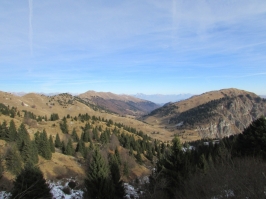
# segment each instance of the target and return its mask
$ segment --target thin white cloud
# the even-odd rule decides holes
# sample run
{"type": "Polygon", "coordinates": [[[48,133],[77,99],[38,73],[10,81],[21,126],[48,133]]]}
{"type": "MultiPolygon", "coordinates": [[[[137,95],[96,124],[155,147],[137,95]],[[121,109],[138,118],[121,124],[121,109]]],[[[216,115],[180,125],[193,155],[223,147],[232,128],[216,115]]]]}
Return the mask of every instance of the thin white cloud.
{"type": "Polygon", "coordinates": [[[256,74],[264,75],[266,60],[266,22],[265,18],[266,10],[266,0],[219,0],[215,1],[203,0],[181,0],[163,1],[159,0],[131,1],[121,1],[103,2],[82,0],[78,1],[66,0],[50,1],[38,1],[28,0],[28,2],[19,2],[15,4],[5,1],[0,3],[0,59],[0,64],[5,67],[3,71],[6,76],[3,81],[15,77],[21,80],[30,81],[30,79],[59,79],[53,83],[53,87],[67,79],[74,80],[73,85],[78,82],[86,84],[86,79],[91,78],[95,82],[101,76],[105,77],[110,76],[110,81],[124,77],[136,82],[139,76],[143,82],[148,74],[152,74],[155,78],[147,77],[150,81],[154,81],[162,76],[165,80],[169,76],[197,77],[201,78],[206,77],[215,78],[215,74],[222,78],[228,78],[228,71],[233,77],[252,77],[256,74]],[[239,75],[235,72],[239,70],[243,72],[239,75]]]}

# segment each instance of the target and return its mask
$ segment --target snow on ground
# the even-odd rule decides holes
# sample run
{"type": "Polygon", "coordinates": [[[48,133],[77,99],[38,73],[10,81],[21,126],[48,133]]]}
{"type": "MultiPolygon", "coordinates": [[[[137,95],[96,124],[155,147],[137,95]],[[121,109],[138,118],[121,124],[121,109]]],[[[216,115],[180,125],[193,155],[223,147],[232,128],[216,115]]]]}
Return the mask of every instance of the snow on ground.
{"type": "Polygon", "coordinates": [[[136,189],[131,185],[127,183],[124,183],[125,193],[126,193],[125,198],[128,199],[135,198],[135,199],[139,198],[138,189],[136,189]]]}
{"type": "MultiPolygon", "coordinates": [[[[84,191],[80,190],[71,189],[69,184],[74,181],[72,180],[74,179],[63,179],[65,180],[55,182],[51,181],[46,182],[48,183],[51,190],[52,196],[53,194],[53,199],[82,199],[84,191]]],[[[139,195],[143,193],[143,192],[138,189],[140,188],[136,188],[128,183],[124,183],[125,193],[126,193],[124,198],[129,199],[133,199],[131,198],[138,199],[139,197],[139,195]]],[[[0,199],[9,199],[11,198],[11,194],[7,192],[3,191],[0,191],[0,199]]],[[[149,180],[147,176],[144,177],[140,179],[139,180],[139,185],[144,184],[149,182],[149,180]]]]}
{"type": "Polygon", "coordinates": [[[74,199],[72,198],[78,199],[82,199],[83,197],[83,191],[81,190],[76,190],[69,188],[68,183],[71,181],[69,180],[63,185],[62,186],[62,182],[49,182],[49,187],[51,188],[51,192],[53,196],[54,199],[60,198],[69,199],[74,199]]]}
{"type": "Polygon", "coordinates": [[[11,196],[11,194],[7,192],[3,191],[0,191],[0,199],[9,199],[11,196]]]}
{"type": "MultiPolygon", "coordinates": [[[[83,197],[83,193],[85,193],[81,190],[77,190],[71,189],[68,185],[70,181],[71,183],[71,179],[66,179],[66,182],[64,183],[61,181],[56,182],[52,182],[48,181],[49,187],[51,188],[51,192],[53,196],[53,199],[62,199],[60,198],[69,199],[82,199],[83,197]]],[[[11,194],[7,192],[3,191],[0,191],[0,199],[9,199],[11,196],[11,194]]]]}

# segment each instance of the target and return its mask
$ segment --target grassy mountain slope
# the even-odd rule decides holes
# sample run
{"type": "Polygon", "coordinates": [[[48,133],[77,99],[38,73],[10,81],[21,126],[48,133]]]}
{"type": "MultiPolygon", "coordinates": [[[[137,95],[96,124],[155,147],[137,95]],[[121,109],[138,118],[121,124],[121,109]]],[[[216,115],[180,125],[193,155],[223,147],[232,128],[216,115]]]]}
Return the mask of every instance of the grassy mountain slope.
{"type": "Polygon", "coordinates": [[[266,102],[254,93],[249,92],[232,88],[230,89],[226,89],[204,93],[179,102],[166,104],[166,105],[153,111],[147,116],[144,119],[145,122],[152,124],[158,127],[165,128],[180,135],[184,139],[197,139],[205,137],[218,138],[242,132],[254,119],[256,119],[262,115],[266,115],[266,102]]]}
{"type": "Polygon", "coordinates": [[[87,92],[79,95],[80,98],[92,104],[94,104],[112,112],[122,115],[129,115],[138,116],[146,114],[159,107],[159,105],[149,101],[136,98],[132,96],[126,95],[118,95],[108,92],[101,92],[89,91],[87,92]]]}
{"type": "MultiPolygon", "coordinates": [[[[45,129],[49,138],[50,134],[55,141],[57,133],[61,140],[67,143],[71,136],[73,130],[75,129],[80,138],[86,123],[90,123],[92,129],[95,128],[101,128],[100,134],[106,129],[110,129],[112,131],[116,128],[121,132],[132,136],[137,140],[142,138],[126,129],[125,126],[136,129],[136,131],[141,131],[145,134],[153,135],[160,140],[164,140],[164,134],[170,133],[162,129],[160,134],[153,134],[153,132],[157,132],[159,130],[151,125],[150,125],[128,117],[122,117],[116,114],[112,114],[93,104],[88,103],[77,97],[67,94],[61,94],[50,97],[33,93],[27,94],[23,96],[17,96],[4,92],[0,92],[0,104],[4,104],[0,107],[9,107],[10,110],[14,106],[16,111],[15,115],[6,115],[0,112],[0,124],[3,124],[4,120],[8,126],[10,121],[13,120],[17,128],[19,127],[21,123],[24,123],[31,139],[34,140],[34,135],[37,131],[41,132],[45,129]],[[67,117],[68,133],[63,133],[60,127],[63,117],[67,117]],[[97,119],[83,120],[78,116],[83,114],[87,114],[97,119]],[[51,114],[58,114],[59,119],[51,122],[50,118],[51,114]],[[124,124],[117,126],[107,123],[111,120],[115,123],[124,124]]],[[[53,155],[51,160],[47,160],[39,156],[39,162],[38,164],[47,179],[61,179],[65,177],[74,177],[81,182],[83,181],[86,164],[78,154],[76,157],[64,155],[58,148],[53,155]]],[[[132,159],[128,157],[129,149],[120,146],[119,149],[121,156],[131,164],[129,177],[122,177],[126,180],[134,179],[139,176],[146,175],[150,172],[145,166],[137,164],[135,158],[132,159]]],[[[14,176],[7,172],[4,173],[4,178],[10,180],[14,179],[14,176]]],[[[7,147],[5,141],[1,140],[3,148],[2,155],[4,155],[7,147]]],[[[150,165],[149,161],[143,153],[141,156],[146,165],[150,165]]],[[[77,143],[73,142],[73,148],[77,147],[77,143]]],[[[136,156],[137,152],[133,150],[133,154],[136,156]]],[[[108,153],[113,153],[111,149],[108,153]]],[[[93,132],[90,129],[90,134],[93,132]]],[[[96,145],[98,143],[94,141],[96,145]]]]}

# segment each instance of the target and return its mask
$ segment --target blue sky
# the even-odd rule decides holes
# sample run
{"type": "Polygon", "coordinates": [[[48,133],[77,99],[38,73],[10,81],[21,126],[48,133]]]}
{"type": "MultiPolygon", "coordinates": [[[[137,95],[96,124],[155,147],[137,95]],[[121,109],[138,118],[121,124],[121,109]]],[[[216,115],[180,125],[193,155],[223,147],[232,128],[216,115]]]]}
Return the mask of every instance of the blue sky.
{"type": "Polygon", "coordinates": [[[169,94],[190,93],[199,94],[207,91],[233,87],[250,91],[260,94],[266,94],[266,0],[177,0],[166,1],[158,0],[116,0],[112,1],[104,0],[95,1],[91,0],[29,0],[20,1],[0,0],[0,65],[1,69],[0,90],[12,92],[62,92],[81,93],[90,90],[129,94],[141,93],[150,94],[169,94]]]}

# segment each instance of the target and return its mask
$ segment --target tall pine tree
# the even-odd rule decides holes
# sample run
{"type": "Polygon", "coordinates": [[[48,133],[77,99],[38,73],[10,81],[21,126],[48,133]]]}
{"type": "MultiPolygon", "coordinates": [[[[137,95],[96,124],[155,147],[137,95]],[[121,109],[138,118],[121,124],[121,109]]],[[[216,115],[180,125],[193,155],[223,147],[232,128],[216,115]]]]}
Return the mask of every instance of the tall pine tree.
{"type": "Polygon", "coordinates": [[[93,154],[92,159],[89,165],[87,173],[87,177],[85,180],[85,184],[86,190],[85,197],[92,199],[96,198],[101,199],[115,198],[114,197],[114,192],[111,179],[110,180],[109,174],[109,170],[108,166],[101,155],[99,149],[96,149],[93,154]]]}

